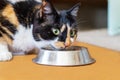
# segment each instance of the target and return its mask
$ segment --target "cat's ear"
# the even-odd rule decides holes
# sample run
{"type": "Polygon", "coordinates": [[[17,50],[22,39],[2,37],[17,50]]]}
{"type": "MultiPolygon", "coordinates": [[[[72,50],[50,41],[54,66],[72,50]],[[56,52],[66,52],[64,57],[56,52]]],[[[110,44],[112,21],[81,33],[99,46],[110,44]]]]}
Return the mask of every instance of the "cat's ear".
{"type": "Polygon", "coordinates": [[[72,15],[73,16],[77,16],[77,14],[79,10],[81,4],[79,3],[77,3],[77,4],[72,7],[72,8],[67,11],[67,13],[72,15]]]}
{"type": "Polygon", "coordinates": [[[49,24],[51,24],[56,21],[56,20],[58,16],[58,14],[52,3],[48,0],[42,0],[42,4],[37,6],[36,8],[38,9],[35,11],[34,18],[34,23],[38,24],[39,23],[45,22],[49,24]],[[37,19],[37,20],[36,21],[36,19],[37,19]]]}
{"type": "Polygon", "coordinates": [[[42,4],[40,10],[40,14],[41,16],[46,14],[50,14],[57,13],[53,5],[50,0],[42,0],[42,4]]]}

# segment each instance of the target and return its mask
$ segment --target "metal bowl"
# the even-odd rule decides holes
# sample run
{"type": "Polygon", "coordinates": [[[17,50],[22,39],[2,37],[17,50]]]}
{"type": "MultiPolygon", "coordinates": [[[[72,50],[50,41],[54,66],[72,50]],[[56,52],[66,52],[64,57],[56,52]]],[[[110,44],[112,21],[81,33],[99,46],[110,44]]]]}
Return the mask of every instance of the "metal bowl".
{"type": "Polygon", "coordinates": [[[57,66],[74,66],[85,65],[90,64],[95,62],[96,61],[92,58],[91,57],[87,49],[88,48],[82,47],[72,46],[74,47],[70,47],[66,49],[60,49],[60,50],[48,48],[42,48],[36,58],[33,59],[33,63],[34,62],[38,64],[48,65],[57,66]]]}

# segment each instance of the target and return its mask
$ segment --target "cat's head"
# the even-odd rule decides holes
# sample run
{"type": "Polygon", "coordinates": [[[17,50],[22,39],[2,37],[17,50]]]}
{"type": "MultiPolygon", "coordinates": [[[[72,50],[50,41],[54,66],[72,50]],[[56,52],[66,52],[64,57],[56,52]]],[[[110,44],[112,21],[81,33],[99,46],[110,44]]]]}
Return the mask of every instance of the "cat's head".
{"type": "Polygon", "coordinates": [[[36,11],[34,19],[33,30],[34,39],[37,41],[41,41],[42,40],[46,41],[46,43],[49,43],[45,46],[50,45],[55,48],[62,48],[69,47],[75,40],[77,36],[76,20],[78,9],[79,11],[80,4],[77,4],[68,10],[64,10],[58,11],[53,7],[52,3],[48,0],[43,0],[41,7],[36,11]]]}

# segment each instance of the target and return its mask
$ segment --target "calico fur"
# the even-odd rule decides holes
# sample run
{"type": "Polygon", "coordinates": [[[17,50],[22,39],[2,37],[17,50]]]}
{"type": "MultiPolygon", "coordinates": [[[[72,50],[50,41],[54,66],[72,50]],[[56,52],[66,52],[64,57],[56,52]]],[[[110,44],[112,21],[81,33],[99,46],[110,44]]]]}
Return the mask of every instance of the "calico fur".
{"type": "Polygon", "coordinates": [[[15,54],[19,55],[27,53],[32,50],[35,49],[41,50],[40,49],[41,47],[52,46],[52,47],[60,49],[61,48],[65,48],[71,45],[75,40],[77,35],[76,22],[76,18],[79,7],[79,4],[76,4],[75,6],[68,10],[62,10],[58,12],[54,7],[52,3],[48,0],[43,0],[42,2],[38,0],[21,0],[17,1],[5,0],[0,0],[0,61],[6,61],[11,60],[13,55],[15,54]]]}

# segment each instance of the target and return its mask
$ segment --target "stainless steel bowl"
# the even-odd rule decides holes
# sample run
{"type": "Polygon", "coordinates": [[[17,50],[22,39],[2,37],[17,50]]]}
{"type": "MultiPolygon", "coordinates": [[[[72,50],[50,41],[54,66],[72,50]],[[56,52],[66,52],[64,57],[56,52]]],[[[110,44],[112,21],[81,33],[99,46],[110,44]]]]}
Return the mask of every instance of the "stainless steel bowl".
{"type": "Polygon", "coordinates": [[[72,66],[85,65],[90,64],[95,62],[96,61],[92,58],[91,57],[87,49],[88,48],[83,47],[79,47],[75,46],[73,47],[72,47],[65,49],[58,50],[54,49],[46,48],[42,48],[36,58],[33,59],[33,63],[34,62],[38,64],[48,65],[59,66],[72,66]]]}

